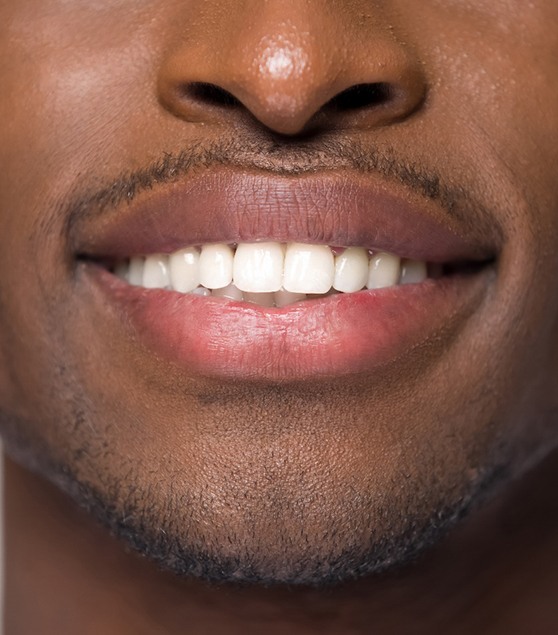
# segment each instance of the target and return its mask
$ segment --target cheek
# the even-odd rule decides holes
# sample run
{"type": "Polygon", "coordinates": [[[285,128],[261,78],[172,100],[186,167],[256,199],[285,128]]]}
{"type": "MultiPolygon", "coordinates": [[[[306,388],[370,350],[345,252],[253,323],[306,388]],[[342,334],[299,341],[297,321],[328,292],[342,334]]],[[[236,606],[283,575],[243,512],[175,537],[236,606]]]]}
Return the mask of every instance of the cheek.
{"type": "MultiPolygon", "coordinates": [[[[41,2],[31,0],[16,7],[0,9],[0,16],[10,27],[8,35],[0,39],[0,54],[11,63],[2,70],[2,93],[0,97],[0,116],[10,124],[3,129],[0,151],[2,205],[0,221],[16,212],[19,218],[29,216],[38,222],[52,212],[53,205],[66,197],[77,186],[94,186],[92,174],[98,179],[114,175],[114,161],[119,157],[126,157],[130,150],[139,148],[144,137],[146,112],[157,104],[152,70],[157,53],[145,24],[155,23],[141,16],[141,2],[132,7],[126,1],[111,9],[106,2],[70,7],[54,0],[41,2]]],[[[123,163],[129,170],[135,166],[129,159],[123,163]]]]}

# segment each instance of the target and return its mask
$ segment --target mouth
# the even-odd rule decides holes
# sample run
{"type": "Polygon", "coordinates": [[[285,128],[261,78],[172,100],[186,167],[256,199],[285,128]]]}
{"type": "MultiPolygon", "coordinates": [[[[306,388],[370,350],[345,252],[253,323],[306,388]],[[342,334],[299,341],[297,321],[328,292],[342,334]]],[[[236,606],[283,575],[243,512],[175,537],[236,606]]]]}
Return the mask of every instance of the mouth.
{"type": "Polygon", "coordinates": [[[463,227],[433,202],[379,182],[373,183],[333,175],[295,179],[223,171],[204,174],[150,193],[124,207],[77,225],[72,237],[81,282],[88,287],[88,295],[101,306],[113,306],[121,334],[142,343],[146,351],[182,368],[186,373],[217,378],[283,381],[374,372],[443,333],[455,334],[482,303],[494,269],[496,236],[487,235],[484,243],[469,239],[463,227]]]}

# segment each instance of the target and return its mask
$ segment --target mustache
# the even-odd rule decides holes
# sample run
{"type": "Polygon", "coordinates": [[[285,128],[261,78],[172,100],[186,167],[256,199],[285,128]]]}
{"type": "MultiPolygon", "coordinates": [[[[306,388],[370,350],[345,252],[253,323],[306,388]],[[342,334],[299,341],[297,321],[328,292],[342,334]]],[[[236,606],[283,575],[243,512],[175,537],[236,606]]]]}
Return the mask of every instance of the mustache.
{"type": "MultiPolygon", "coordinates": [[[[441,175],[401,156],[392,148],[380,148],[354,141],[335,139],[316,142],[248,138],[234,139],[195,143],[175,154],[166,153],[145,168],[125,172],[105,184],[73,196],[63,210],[67,231],[71,232],[74,225],[95,216],[100,216],[132,201],[143,193],[158,187],[185,179],[194,171],[229,168],[287,177],[295,177],[310,174],[344,171],[378,175],[388,182],[397,182],[420,196],[433,200],[451,216],[455,217],[464,227],[481,236],[493,216],[467,189],[444,181],[441,175]]],[[[494,233],[495,228],[491,225],[490,232],[494,233]]]]}

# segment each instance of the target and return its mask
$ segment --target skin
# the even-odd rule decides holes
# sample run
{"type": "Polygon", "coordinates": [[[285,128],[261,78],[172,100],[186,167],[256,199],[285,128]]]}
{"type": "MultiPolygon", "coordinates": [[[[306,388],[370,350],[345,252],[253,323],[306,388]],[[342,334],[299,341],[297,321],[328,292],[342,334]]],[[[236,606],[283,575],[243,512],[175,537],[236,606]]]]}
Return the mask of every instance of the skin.
{"type": "Polygon", "coordinates": [[[6,450],[7,634],[46,633],[314,633],[417,632],[543,632],[557,620],[551,600],[558,581],[551,566],[558,518],[554,502],[558,352],[557,238],[558,84],[556,77],[558,6],[551,0],[390,1],[179,0],[72,3],[59,0],[0,3],[1,94],[0,199],[0,420],[6,450]],[[443,333],[382,373],[281,384],[210,380],[168,365],[132,341],[108,309],[84,292],[67,224],[70,201],[192,146],[249,148],[245,161],[259,169],[292,172],[304,164],[335,166],[327,144],[355,144],[435,175],[450,189],[464,192],[476,216],[501,236],[481,306],[449,335],[443,333]],[[355,84],[388,83],[391,97],[355,109],[331,108],[330,100],[355,84]],[[159,571],[152,560],[173,568],[171,544],[199,559],[203,549],[210,565],[188,571],[226,584],[208,587],[204,580],[159,571]],[[390,564],[386,544],[401,562],[433,537],[439,544],[415,564],[381,574],[390,564]],[[133,555],[94,523],[93,514],[121,531],[150,557],[133,555]],[[235,97],[227,107],[214,96],[179,90],[196,82],[212,83],[235,97]],[[446,539],[432,529],[436,517],[445,530],[471,506],[474,513],[446,539]],[[372,553],[376,559],[360,579],[359,567],[372,553]],[[337,580],[344,583],[326,590],[309,586],[337,580]],[[474,505],[488,494],[499,495],[478,509],[474,505]]]}

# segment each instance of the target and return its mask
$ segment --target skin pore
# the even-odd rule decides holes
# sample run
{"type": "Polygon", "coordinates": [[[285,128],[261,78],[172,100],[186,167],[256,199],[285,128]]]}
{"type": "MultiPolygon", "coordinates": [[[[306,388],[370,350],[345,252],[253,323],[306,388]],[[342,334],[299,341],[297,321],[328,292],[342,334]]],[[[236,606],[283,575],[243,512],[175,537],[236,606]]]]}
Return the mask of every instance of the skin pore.
{"type": "MultiPolygon", "coordinates": [[[[557,549],[555,385],[558,369],[558,293],[554,292],[558,233],[558,83],[556,77],[558,7],[553,1],[343,0],[133,0],[104,1],[32,0],[0,3],[2,69],[0,173],[0,421],[6,456],[6,634],[281,633],[502,633],[545,632],[556,619],[552,599],[558,580],[551,564],[557,549]],[[226,180],[231,173],[280,178],[290,186],[316,177],[380,182],[408,201],[428,199],[444,222],[487,251],[472,299],[421,340],[380,367],[342,375],[281,379],[211,376],[156,355],[92,282],[84,248],[120,216],[134,223],[136,206],[207,173],[226,180]]],[[[332,212],[342,227],[344,209],[332,212]]],[[[246,191],[247,208],[257,193],[246,191]]]]}

